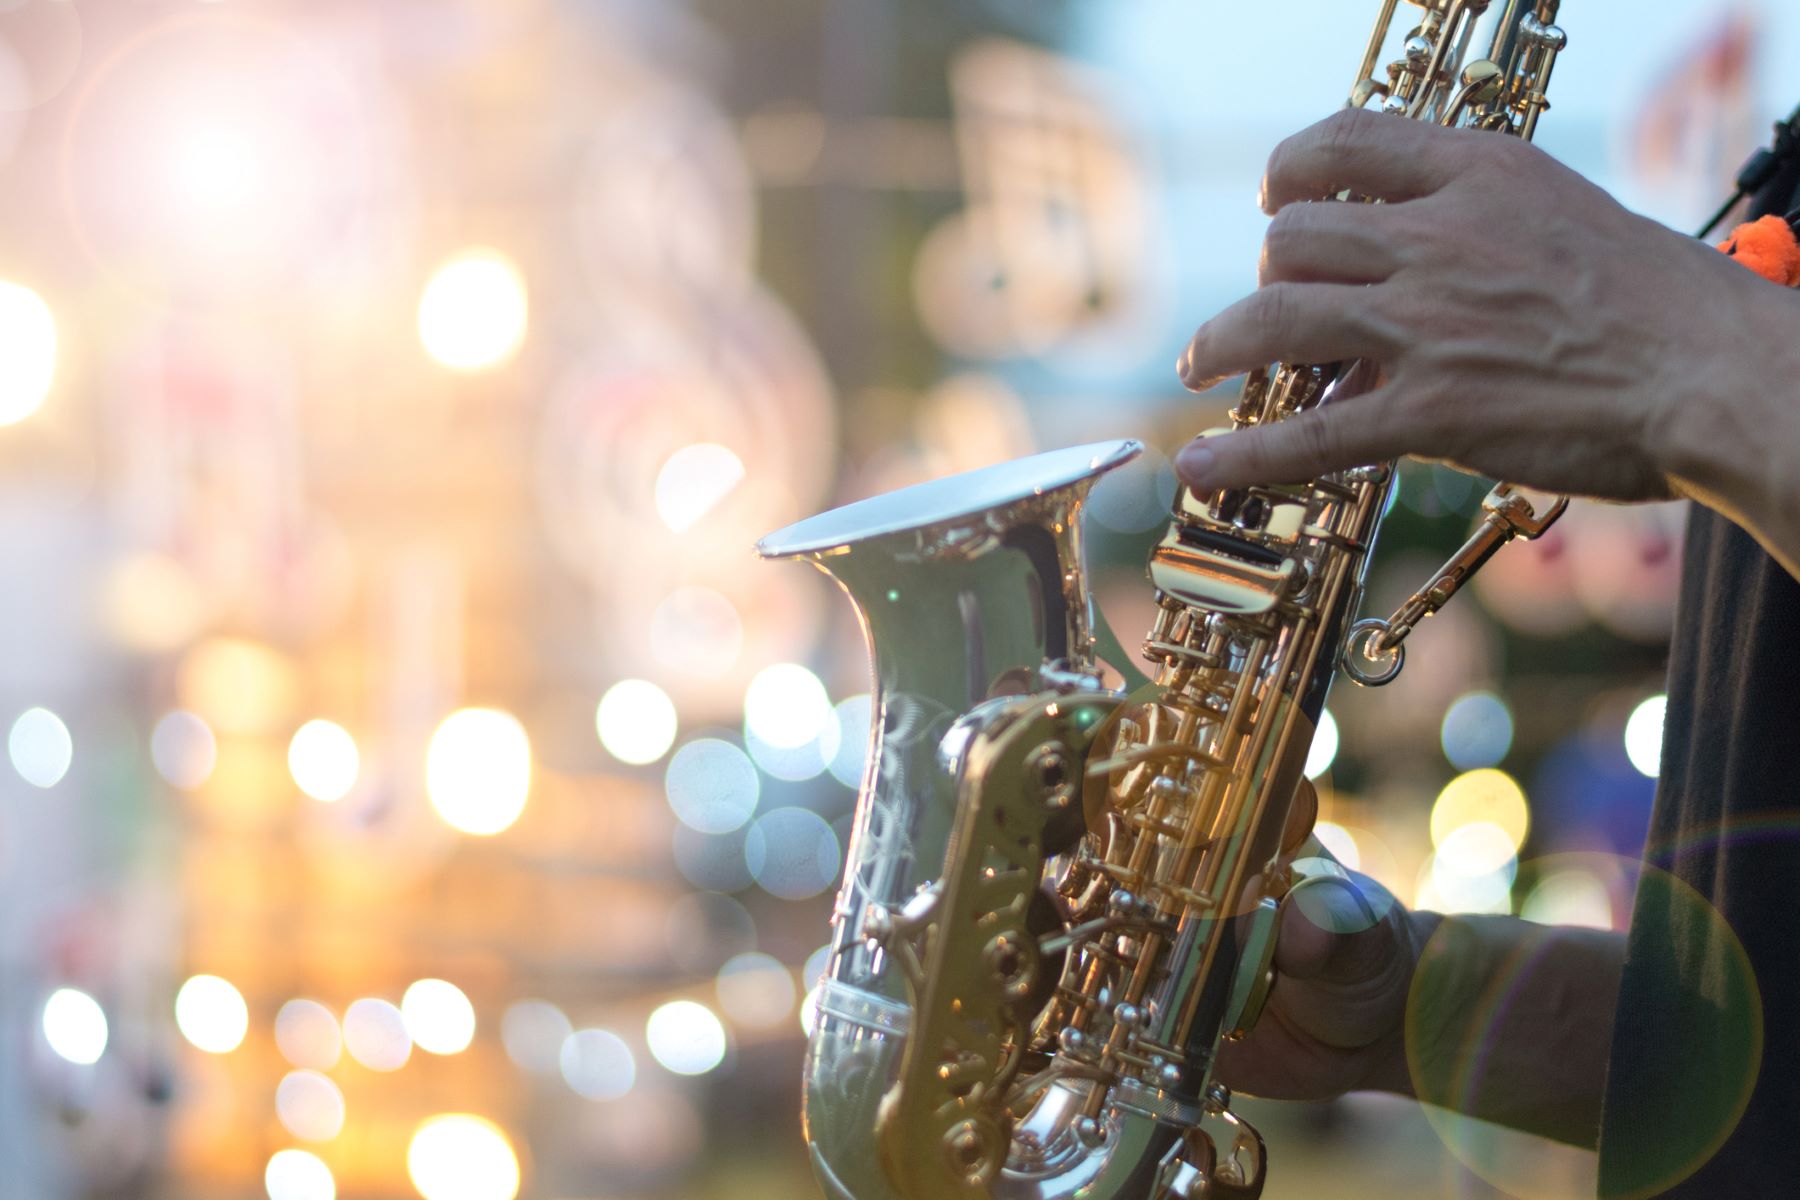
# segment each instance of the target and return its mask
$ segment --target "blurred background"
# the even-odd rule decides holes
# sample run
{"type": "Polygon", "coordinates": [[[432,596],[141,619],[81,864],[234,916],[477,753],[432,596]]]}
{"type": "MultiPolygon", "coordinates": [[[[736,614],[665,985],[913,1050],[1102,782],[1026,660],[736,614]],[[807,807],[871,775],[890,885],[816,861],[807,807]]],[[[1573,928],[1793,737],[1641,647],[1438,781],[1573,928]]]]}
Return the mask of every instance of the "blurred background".
{"type": "MultiPolygon", "coordinates": [[[[1099,594],[1128,645],[1149,620],[1142,564],[1174,485],[1164,456],[1223,415],[1232,389],[1196,400],[1175,386],[1173,360],[1194,325],[1255,285],[1260,167],[1275,142],[1341,103],[1375,9],[1374,0],[308,0],[0,0],[0,735],[0,1197],[109,1198],[757,1200],[814,1195],[797,1124],[803,1030],[867,737],[866,659],[847,607],[814,572],[754,560],[755,537],[836,502],[1049,447],[1133,435],[1157,448],[1100,486],[1089,512],[1099,594]]],[[[1513,548],[1415,638],[1406,676],[1380,693],[1339,687],[1313,759],[1329,845],[1417,906],[1620,926],[1653,793],[1682,508],[1579,505],[1544,542],[1513,548]]],[[[1717,203],[1741,158],[1800,97],[1800,13],[1792,4],[1580,2],[1565,8],[1570,38],[1541,143],[1635,207],[1690,228],[1717,203]]],[[[1591,1157],[1377,1097],[1324,1106],[1250,1105],[1273,1147],[1272,1197],[1583,1196],[1591,1157]]],[[[1409,463],[1372,580],[1370,607],[1385,612],[1465,536],[1487,484],[1409,463]]]]}

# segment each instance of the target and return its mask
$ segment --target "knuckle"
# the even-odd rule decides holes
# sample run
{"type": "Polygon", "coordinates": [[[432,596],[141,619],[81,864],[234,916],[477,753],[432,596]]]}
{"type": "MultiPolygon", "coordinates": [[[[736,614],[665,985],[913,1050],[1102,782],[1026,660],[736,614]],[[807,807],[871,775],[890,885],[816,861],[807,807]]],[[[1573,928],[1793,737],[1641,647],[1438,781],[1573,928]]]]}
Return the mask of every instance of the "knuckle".
{"type": "Polygon", "coordinates": [[[1280,340],[1287,338],[1297,327],[1297,302],[1294,284],[1276,282],[1257,291],[1249,316],[1270,337],[1280,340]]]}
{"type": "Polygon", "coordinates": [[[1309,205],[1291,205],[1283,208],[1275,216],[1266,230],[1264,242],[1264,258],[1266,263],[1277,266],[1295,261],[1308,235],[1310,216],[1309,205]]]}
{"type": "Polygon", "coordinates": [[[1318,126],[1319,139],[1318,146],[1322,159],[1328,168],[1335,169],[1362,153],[1376,127],[1373,122],[1386,118],[1363,109],[1347,109],[1333,115],[1318,126]]]}

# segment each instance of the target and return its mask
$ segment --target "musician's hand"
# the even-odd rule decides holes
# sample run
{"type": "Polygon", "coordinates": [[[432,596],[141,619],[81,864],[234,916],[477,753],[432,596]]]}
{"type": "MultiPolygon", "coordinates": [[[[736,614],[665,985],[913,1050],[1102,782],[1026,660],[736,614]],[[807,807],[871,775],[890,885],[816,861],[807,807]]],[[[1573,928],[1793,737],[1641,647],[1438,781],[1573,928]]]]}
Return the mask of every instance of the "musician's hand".
{"type": "Polygon", "coordinates": [[[1409,989],[1422,948],[1439,918],[1434,914],[1410,914],[1378,882],[1353,872],[1349,879],[1314,882],[1296,891],[1284,906],[1275,953],[1277,979],[1261,1017],[1245,1040],[1222,1046],[1218,1076],[1228,1087],[1254,1095],[1285,1099],[1326,1099],[1356,1089],[1410,1090],[1404,1030],[1409,989]]]}
{"type": "MultiPolygon", "coordinates": [[[[1755,378],[1793,382],[1790,347],[1800,340],[1800,300],[1708,247],[1628,210],[1532,145],[1493,133],[1447,129],[1374,113],[1346,112],[1302,132],[1275,151],[1265,183],[1264,207],[1276,216],[1265,242],[1261,289],[1199,328],[1180,364],[1183,381],[1195,390],[1273,361],[1320,363],[1365,358],[1381,369],[1372,391],[1286,421],[1193,443],[1176,461],[1184,480],[1206,488],[1304,480],[1324,471],[1414,454],[1538,488],[1623,500],[1734,491],[1734,480],[1706,480],[1710,459],[1734,433],[1727,420],[1791,434],[1775,403],[1750,396],[1755,378]],[[1346,189],[1386,204],[1302,203],[1346,189]],[[1744,403],[1771,406],[1768,420],[1742,408],[1744,403]]],[[[1741,487],[1740,509],[1750,509],[1776,477],[1762,469],[1741,487]]],[[[1756,438],[1730,454],[1744,462],[1756,438]]]]}

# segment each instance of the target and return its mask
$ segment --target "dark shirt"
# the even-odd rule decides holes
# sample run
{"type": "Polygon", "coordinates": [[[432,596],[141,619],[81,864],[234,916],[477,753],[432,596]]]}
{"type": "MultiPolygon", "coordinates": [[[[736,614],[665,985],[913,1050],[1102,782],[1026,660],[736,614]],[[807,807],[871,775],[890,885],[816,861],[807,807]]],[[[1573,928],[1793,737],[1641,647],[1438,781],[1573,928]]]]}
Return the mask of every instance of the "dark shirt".
{"type": "MultiPolygon", "coordinates": [[[[1671,658],[1662,765],[1617,1011],[1600,1142],[1600,1192],[1605,1197],[1712,1199],[1800,1196],[1800,585],[1740,527],[1696,505],[1687,533],[1684,575],[1671,658]]],[[[1787,211],[1800,201],[1800,171],[1790,170],[1757,197],[1755,215],[1787,211]]]]}

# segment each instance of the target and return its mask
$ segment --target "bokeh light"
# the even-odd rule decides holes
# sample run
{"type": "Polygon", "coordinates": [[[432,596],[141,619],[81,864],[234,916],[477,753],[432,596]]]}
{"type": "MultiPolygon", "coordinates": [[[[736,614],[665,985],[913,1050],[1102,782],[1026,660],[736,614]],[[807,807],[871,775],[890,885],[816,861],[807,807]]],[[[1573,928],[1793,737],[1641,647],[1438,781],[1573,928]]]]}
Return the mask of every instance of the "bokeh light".
{"type": "Polygon", "coordinates": [[[655,684],[641,679],[630,679],[614,684],[602,696],[596,711],[596,728],[603,747],[619,761],[633,765],[645,765],[659,760],[675,741],[679,723],[676,707],[666,692],[655,684]]]}
{"type": "Polygon", "coordinates": [[[514,1200],[522,1180],[517,1156],[509,1139],[498,1126],[484,1118],[467,1114],[444,1114],[425,1120],[413,1135],[406,1156],[409,1176],[424,1200],[514,1200]]]}
{"type": "Polygon", "coordinates": [[[196,646],[184,656],[178,668],[177,687],[183,706],[197,714],[214,729],[222,733],[254,735],[269,733],[286,723],[297,689],[294,665],[287,657],[260,643],[237,637],[214,637],[196,646]]]}
{"type": "Polygon", "coordinates": [[[360,768],[360,757],[354,737],[342,727],[328,720],[314,719],[301,726],[290,742],[288,753],[289,770],[296,784],[306,795],[325,803],[333,803],[346,797],[355,786],[360,768]]]}
{"type": "Polygon", "coordinates": [[[195,1047],[208,1053],[219,1054],[229,1053],[241,1045],[248,1031],[249,1017],[247,1004],[238,989],[227,980],[213,975],[197,975],[187,980],[178,991],[175,1002],[176,1023],[181,1033],[195,1047]]]}
{"type": "Polygon", "coordinates": [[[1520,915],[1528,920],[1547,925],[1566,925],[1608,930],[1614,926],[1611,894],[1605,882],[1589,871],[1570,869],[1548,873],[1533,886],[1520,907],[1520,915]]]}
{"type": "Polygon", "coordinates": [[[460,253],[438,269],[425,288],[419,304],[417,325],[421,341],[431,358],[450,369],[468,372],[494,367],[511,359],[523,342],[528,324],[528,303],[525,281],[509,258],[493,250],[473,249],[460,253]]]}
{"type": "Polygon", "coordinates": [[[778,958],[759,952],[749,952],[732,957],[718,970],[715,985],[722,1011],[735,1022],[751,1028],[774,1028],[785,1024],[791,1017],[796,1001],[796,989],[792,973],[778,958]]]}
{"type": "Polygon", "coordinates": [[[873,733],[871,696],[865,694],[850,697],[840,702],[834,710],[838,732],[837,750],[828,765],[832,776],[846,787],[859,788],[865,770],[873,733]]]}
{"type": "Polygon", "coordinates": [[[69,730],[57,715],[44,708],[32,708],[20,715],[12,725],[8,739],[8,752],[13,767],[26,782],[43,789],[54,787],[67,773],[72,763],[73,745],[69,730]]]}
{"type": "Polygon", "coordinates": [[[511,1060],[522,1069],[541,1075],[555,1074],[559,1069],[562,1046],[573,1030],[568,1016],[555,1004],[539,999],[526,999],[510,1005],[502,1016],[501,1027],[502,1044],[511,1060]]]}
{"type": "Polygon", "coordinates": [[[322,1071],[329,1070],[337,1064],[343,1052],[343,1037],[338,1021],[330,1009],[315,1000],[296,998],[286,1002],[278,1012],[275,1022],[275,1039],[278,1050],[288,1062],[297,1067],[322,1071]]]}
{"type": "Polygon", "coordinates": [[[385,1072],[397,1071],[410,1060],[412,1044],[403,1015],[398,1007],[382,999],[363,998],[353,1002],[346,1011],[343,1023],[343,1042],[352,1059],[371,1070],[385,1072]]]}
{"type": "Polygon", "coordinates": [[[0,426],[14,425],[38,411],[49,394],[55,374],[57,355],[57,333],[55,321],[47,304],[35,291],[16,283],[0,280],[0,426]]]}
{"type": "Polygon", "coordinates": [[[457,1054],[468,1048],[476,1032],[476,1013],[466,994],[453,984],[441,979],[422,979],[411,984],[403,995],[401,1009],[408,1035],[420,1049],[439,1055],[457,1054]]]}
{"type": "Polygon", "coordinates": [[[1512,715],[1504,700],[1490,692],[1478,691],[1465,694],[1454,701],[1445,713],[1440,730],[1440,742],[1446,758],[1457,768],[1464,771],[1495,766],[1504,760],[1511,746],[1514,734],[1512,715]]]}
{"type": "Polygon", "coordinates": [[[665,773],[664,790],[671,809],[684,825],[703,834],[725,834],[743,827],[755,813],[760,793],[760,777],[755,766],[744,752],[727,741],[704,737],[683,745],[671,758],[665,773]]]}
{"type": "Polygon", "coordinates": [[[1512,911],[1512,886],[1516,877],[1518,864],[1511,835],[1500,826],[1487,822],[1477,822],[1452,829],[1423,867],[1413,907],[1449,913],[1502,914],[1512,911]]]}
{"type": "Polygon", "coordinates": [[[745,748],[756,765],[765,774],[775,779],[790,782],[803,782],[816,778],[825,771],[838,752],[840,741],[837,719],[829,713],[819,727],[814,737],[797,746],[786,747],[773,745],[763,739],[754,728],[746,724],[744,735],[745,748]]]}
{"type": "Polygon", "coordinates": [[[294,1149],[285,1149],[276,1152],[270,1159],[264,1172],[264,1181],[269,1200],[336,1200],[336,1185],[334,1177],[326,1162],[310,1152],[294,1149]]]}
{"type": "Polygon", "coordinates": [[[669,457],[659,472],[654,486],[654,500],[657,513],[669,530],[676,533],[686,532],[712,512],[745,478],[745,468],[738,455],[723,445],[701,443],[682,448],[669,457]]]}
{"type": "Polygon", "coordinates": [[[217,762],[217,743],[211,730],[204,720],[191,712],[176,710],[161,717],[153,731],[151,741],[152,762],[159,775],[172,786],[186,790],[198,788],[210,778],[217,762]]]}
{"type": "Polygon", "coordinates": [[[565,1038],[559,1049],[557,1062],[564,1080],[573,1091],[591,1100],[615,1100],[631,1092],[636,1080],[636,1061],[629,1047],[617,1034],[605,1029],[590,1028],[573,1032],[565,1038]]]}
{"type": "Polygon", "coordinates": [[[822,817],[806,808],[786,807],[767,813],[750,826],[745,839],[744,856],[749,873],[759,886],[773,895],[790,900],[803,900],[830,889],[841,866],[841,852],[836,833],[822,817]]]}
{"type": "Polygon", "coordinates": [[[813,672],[798,664],[782,663],[765,668],[753,678],[745,697],[746,728],[756,737],[776,748],[796,749],[815,739],[824,725],[833,718],[833,708],[823,684],[813,672]]]}
{"type": "Polygon", "coordinates": [[[1627,721],[1624,733],[1626,752],[1633,766],[1644,776],[1656,778],[1660,772],[1664,724],[1667,700],[1666,695],[1656,695],[1645,700],[1636,706],[1627,721]]]}
{"type": "Polygon", "coordinates": [[[727,1048],[726,1031],[719,1019],[709,1008],[695,1001],[677,1000],[664,1004],[652,1012],[646,1024],[646,1039],[651,1055],[666,1069],[675,1074],[692,1076],[705,1074],[715,1069],[723,1062],[727,1048]]]}
{"type": "Polygon", "coordinates": [[[508,829],[522,814],[529,794],[531,778],[531,753],[528,735],[514,716],[493,709],[463,709],[446,718],[432,736],[427,753],[426,787],[435,811],[453,828],[472,835],[490,836],[508,829]]]}
{"type": "Polygon", "coordinates": [[[1322,709],[1304,767],[1304,774],[1309,779],[1317,779],[1330,769],[1338,753],[1340,737],[1336,720],[1328,709],[1322,709]]]}
{"type": "Polygon", "coordinates": [[[1502,831],[1513,855],[1523,846],[1530,824],[1529,808],[1523,790],[1511,776],[1497,769],[1485,768],[1463,773],[1447,784],[1436,799],[1431,813],[1430,826],[1433,845],[1440,848],[1457,829],[1484,822],[1502,831]]]}
{"type": "Polygon", "coordinates": [[[79,1065],[93,1065],[104,1055],[109,1035],[108,1023],[104,1010],[92,996],[73,988],[61,988],[50,994],[43,1008],[41,1026],[49,1046],[61,1058],[79,1065]]]}
{"type": "Polygon", "coordinates": [[[306,1141],[321,1142],[335,1139],[343,1129],[346,1117],[346,1104],[342,1092],[330,1078],[314,1070],[295,1070],[284,1076],[276,1090],[276,1112],[281,1124],[296,1137],[306,1141]]]}

